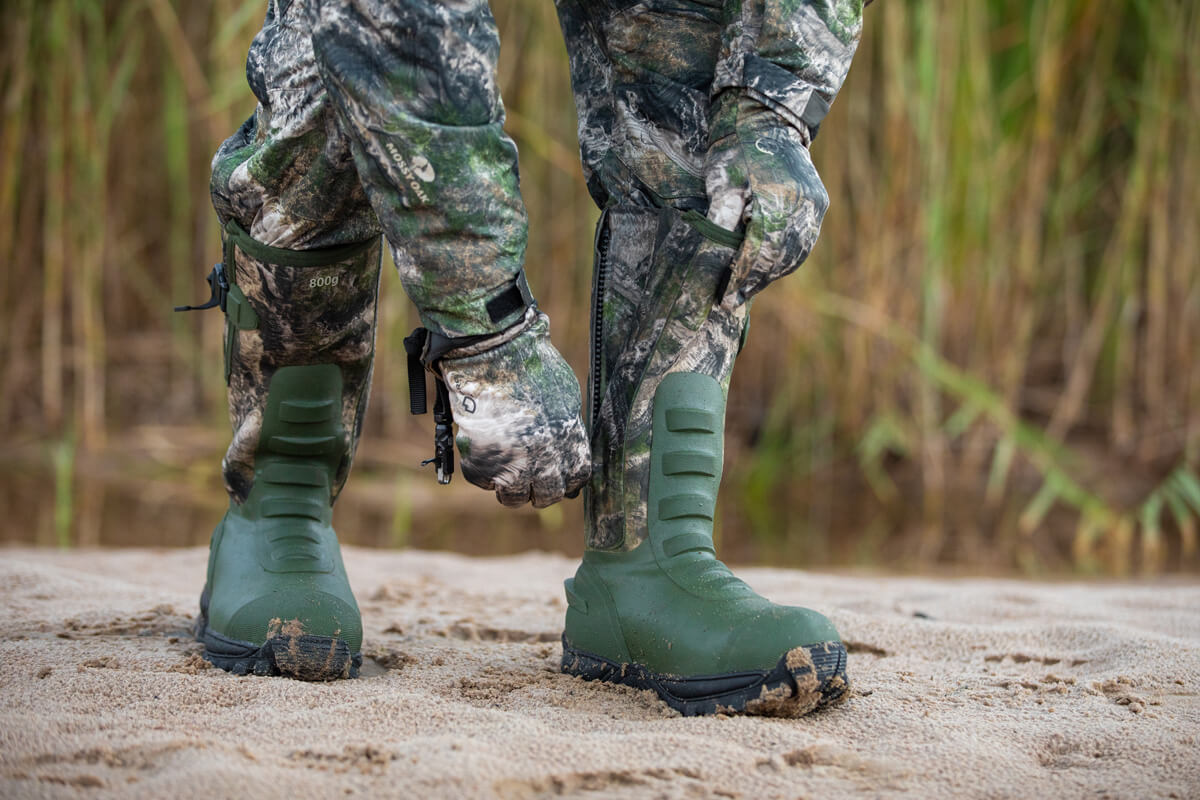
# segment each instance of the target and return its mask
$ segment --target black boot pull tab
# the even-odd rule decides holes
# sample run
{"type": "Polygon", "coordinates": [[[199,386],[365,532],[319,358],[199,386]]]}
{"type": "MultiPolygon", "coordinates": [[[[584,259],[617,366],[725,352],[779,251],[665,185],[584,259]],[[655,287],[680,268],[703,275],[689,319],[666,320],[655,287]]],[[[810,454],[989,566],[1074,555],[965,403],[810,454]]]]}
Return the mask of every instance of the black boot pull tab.
{"type": "Polygon", "coordinates": [[[201,305],[195,306],[188,305],[174,307],[175,312],[198,310],[202,310],[220,306],[221,312],[226,312],[226,303],[230,285],[224,271],[223,263],[216,263],[206,279],[211,289],[211,295],[208,301],[201,305]]]}

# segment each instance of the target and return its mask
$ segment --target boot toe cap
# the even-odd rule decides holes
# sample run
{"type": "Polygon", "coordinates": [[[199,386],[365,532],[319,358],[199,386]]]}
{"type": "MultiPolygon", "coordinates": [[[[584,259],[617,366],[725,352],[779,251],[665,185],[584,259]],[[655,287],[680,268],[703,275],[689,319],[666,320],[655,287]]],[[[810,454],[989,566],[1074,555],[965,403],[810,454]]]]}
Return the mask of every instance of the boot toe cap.
{"type": "Polygon", "coordinates": [[[747,669],[768,669],[774,666],[783,655],[796,648],[840,641],[840,637],[834,625],[822,614],[807,608],[791,606],[773,606],[743,623],[731,641],[731,652],[738,654],[734,657],[747,669]]]}
{"type": "Polygon", "coordinates": [[[230,618],[222,633],[232,638],[261,645],[271,638],[282,637],[316,636],[343,639],[349,646],[352,653],[361,649],[361,618],[357,608],[334,595],[325,592],[311,591],[299,596],[277,593],[268,594],[254,599],[240,607],[230,618]]]}

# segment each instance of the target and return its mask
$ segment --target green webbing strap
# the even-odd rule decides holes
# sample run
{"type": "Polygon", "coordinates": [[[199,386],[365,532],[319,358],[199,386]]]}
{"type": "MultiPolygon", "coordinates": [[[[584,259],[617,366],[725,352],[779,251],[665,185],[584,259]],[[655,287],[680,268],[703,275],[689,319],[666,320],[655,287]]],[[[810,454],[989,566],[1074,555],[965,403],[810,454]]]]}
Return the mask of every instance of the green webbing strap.
{"type": "Polygon", "coordinates": [[[745,236],[744,232],[732,231],[718,225],[694,209],[689,209],[682,214],[682,219],[705,237],[723,246],[736,249],[741,246],[745,236]]]}
{"type": "Polygon", "coordinates": [[[224,227],[229,240],[245,253],[261,261],[281,266],[296,267],[319,267],[340,263],[364,252],[378,241],[378,237],[346,245],[304,250],[294,250],[269,246],[255,240],[232,218],[224,227]]]}
{"type": "MultiPolygon", "coordinates": [[[[236,285],[236,272],[233,236],[227,236],[224,243],[223,264],[217,266],[223,269],[227,286],[225,296],[221,302],[221,307],[231,325],[239,330],[252,330],[258,328],[258,318],[241,289],[236,285]]],[[[232,335],[226,338],[232,347],[232,335]]],[[[239,231],[246,235],[244,230],[239,227],[239,231]]]]}
{"type": "Polygon", "coordinates": [[[275,265],[305,268],[327,266],[346,261],[366,251],[378,241],[378,237],[347,245],[301,251],[272,247],[256,241],[233,219],[224,226],[223,262],[216,264],[207,279],[211,290],[211,297],[202,305],[175,306],[175,311],[202,310],[218,306],[231,317],[235,325],[241,329],[254,329],[257,325],[257,317],[247,304],[244,296],[236,285],[234,246],[258,260],[275,265]],[[230,302],[236,306],[231,314],[230,302]]]}

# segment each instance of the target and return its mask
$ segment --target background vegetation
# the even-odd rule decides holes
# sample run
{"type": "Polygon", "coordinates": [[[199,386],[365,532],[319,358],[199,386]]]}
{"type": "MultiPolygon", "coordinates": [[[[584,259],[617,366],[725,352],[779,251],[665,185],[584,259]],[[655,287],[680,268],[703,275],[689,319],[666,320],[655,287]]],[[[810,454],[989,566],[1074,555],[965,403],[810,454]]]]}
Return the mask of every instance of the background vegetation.
{"type": "MultiPolygon", "coordinates": [[[[833,201],[822,238],[807,267],[756,301],[750,344],[735,373],[720,536],[731,559],[811,564],[861,563],[903,568],[962,563],[977,569],[1148,571],[1196,568],[1200,480],[1200,5],[1186,0],[883,0],[871,5],[857,63],[813,150],[833,201]]],[[[265,7],[261,0],[8,0],[0,6],[0,91],[4,108],[0,142],[0,395],[0,492],[10,517],[3,538],[29,541],[173,544],[204,542],[223,501],[216,467],[225,436],[219,314],[171,315],[170,306],[207,295],[202,280],[219,251],[206,189],[210,154],[253,108],[242,64],[265,7]]],[[[564,50],[550,0],[494,0],[504,45],[500,70],[510,129],[521,149],[523,187],[532,222],[529,270],[561,348],[584,370],[593,211],[579,175],[564,50]]],[[[338,521],[344,537],[359,542],[506,550],[538,545],[578,551],[578,505],[509,515],[460,481],[442,493],[412,467],[430,446],[429,423],[407,417],[401,339],[415,321],[394,275],[385,278],[377,378],[366,441],[338,521]]]]}

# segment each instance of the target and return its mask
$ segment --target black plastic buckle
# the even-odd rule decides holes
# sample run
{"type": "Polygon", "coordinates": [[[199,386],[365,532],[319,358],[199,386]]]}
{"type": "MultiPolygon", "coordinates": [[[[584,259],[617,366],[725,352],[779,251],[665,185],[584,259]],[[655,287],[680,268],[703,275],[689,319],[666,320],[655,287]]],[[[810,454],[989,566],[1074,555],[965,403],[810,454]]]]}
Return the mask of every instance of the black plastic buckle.
{"type": "Polygon", "coordinates": [[[222,263],[215,264],[206,280],[210,287],[211,295],[208,301],[201,305],[195,306],[188,305],[175,307],[174,311],[178,312],[182,311],[203,310],[219,306],[222,312],[226,312],[227,300],[230,286],[222,263]]]}

